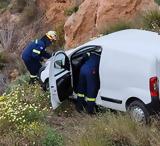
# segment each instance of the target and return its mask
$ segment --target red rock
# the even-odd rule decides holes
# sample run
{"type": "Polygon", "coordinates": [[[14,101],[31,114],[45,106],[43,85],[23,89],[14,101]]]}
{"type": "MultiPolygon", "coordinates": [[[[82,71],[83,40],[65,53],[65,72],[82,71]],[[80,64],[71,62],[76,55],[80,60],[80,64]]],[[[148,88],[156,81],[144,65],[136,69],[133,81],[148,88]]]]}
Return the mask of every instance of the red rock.
{"type": "Polygon", "coordinates": [[[73,47],[74,47],[89,40],[89,38],[91,38],[97,35],[103,31],[106,27],[112,23],[116,22],[119,20],[128,20],[133,19],[136,15],[138,13],[142,11],[154,8],[157,6],[154,1],[155,0],[85,0],[80,6],[78,12],[74,14],[69,17],[65,24],[65,32],[66,48],[73,47]]]}

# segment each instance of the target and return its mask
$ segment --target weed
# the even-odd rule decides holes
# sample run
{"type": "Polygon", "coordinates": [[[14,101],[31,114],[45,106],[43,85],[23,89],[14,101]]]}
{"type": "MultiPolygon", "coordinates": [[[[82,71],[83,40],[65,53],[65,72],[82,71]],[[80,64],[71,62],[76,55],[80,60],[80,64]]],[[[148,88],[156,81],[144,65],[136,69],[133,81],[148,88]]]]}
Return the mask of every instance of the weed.
{"type": "Polygon", "coordinates": [[[11,0],[0,0],[0,9],[4,9],[5,8],[9,5],[10,1],[11,0]]]}
{"type": "Polygon", "coordinates": [[[64,23],[62,23],[58,25],[53,29],[56,31],[57,35],[57,39],[49,49],[49,51],[53,52],[54,51],[61,49],[61,51],[64,47],[65,42],[64,33],[64,23]]]}
{"type": "Polygon", "coordinates": [[[21,20],[22,18],[21,22],[24,22],[20,25],[27,25],[31,23],[32,21],[33,23],[33,19],[34,21],[37,16],[38,11],[35,3],[31,3],[33,4],[30,4],[24,8],[22,17],[21,20]]]}
{"type": "Polygon", "coordinates": [[[49,93],[47,92],[43,93],[40,86],[36,84],[32,86],[28,84],[28,76],[26,75],[20,77],[10,85],[10,88],[2,95],[4,96],[0,96],[0,144],[9,145],[23,145],[24,142],[28,144],[29,145],[38,145],[51,146],[49,145],[61,146],[63,145],[63,141],[61,136],[53,129],[45,124],[46,118],[50,111],[50,106],[49,93]],[[10,137],[10,132],[12,135],[12,137],[10,137]],[[10,140],[5,140],[8,139],[10,140]]]}
{"type": "Polygon", "coordinates": [[[63,146],[64,145],[63,140],[61,136],[57,134],[55,130],[49,127],[46,127],[44,132],[45,134],[45,136],[42,140],[42,146],[63,146]]]}
{"type": "Polygon", "coordinates": [[[129,146],[155,146],[159,144],[159,138],[160,138],[158,129],[154,126],[149,127],[141,125],[139,125],[131,120],[128,116],[125,116],[120,113],[115,114],[108,112],[107,111],[106,115],[102,115],[90,120],[90,122],[86,124],[88,124],[89,125],[84,134],[81,136],[80,141],[80,146],[129,146]]]}
{"type": "Polygon", "coordinates": [[[1,43],[4,50],[6,50],[11,49],[13,41],[14,31],[15,33],[15,27],[13,23],[8,23],[9,18],[5,17],[2,21],[4,22],[0,24],[0,43],[1,43]]]}
{"type": "Polygon", "coordinates": [[[64,13],[67,17],[68,16],[72,15],[72,14],[77,12],[79,8],[78,6],[75,6],[71,8],[65,10],[64,13]]]}
{"type": "Polygon", "coordinates": [[[151,30],[154,31],[158,31],[159,33],[160,29],[160,11],[158,10],[151,10],[153,11],[149,11],[144,14],[142,18],[143,20],[143,24],[145,29],[151,30]]]}
{"type": "Polygon", "coordinates": [[[131,24],[127,22],[121,21],[119,22],[115,23],[117,24],[111,25],[110,27],[106,27],[108,28],[106,29],[102,32],[104,35],[114,32],[118,31],[132,28],[131,24]]]}
{"type": "Polygon", "coordinates": [[[0,70],[4,69],[3,68],[4,66],[5,68],[5,65],[9,62],[8,58],[9,59],[7,55],[6,56],[6,52],[0,52],[0,70]]]}
{"type": "Polygon", "coordinates": [[[24,9],[27,3],[26,4],[26,0],[16,0],[15,2],[10,9],[10,12],[13,13],[21,13],[24,9]]]}
{"type": "Polygon", "coordinates": [[[160,4],[160,0],[155,0],[155,1],[159,6],[160,4]]]}

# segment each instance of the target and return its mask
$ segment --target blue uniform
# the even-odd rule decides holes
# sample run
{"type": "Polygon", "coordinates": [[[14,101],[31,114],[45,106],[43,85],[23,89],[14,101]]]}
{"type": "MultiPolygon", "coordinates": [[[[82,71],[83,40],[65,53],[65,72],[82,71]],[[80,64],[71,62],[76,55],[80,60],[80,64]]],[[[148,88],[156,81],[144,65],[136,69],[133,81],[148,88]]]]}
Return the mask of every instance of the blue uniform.
{"type": "Polygon", "coordinates": [[[87,107],[88,113],[93,113],[94,111],[95,104],[96,98],[99,88],[100,84],[99,77],[99,68],[100,56],[95,54],[91,54],[91,56],[89,58],[81,68],[80,72],[78,88],[77,100],[79,108],[84,108],[82,107],[86,105],[85,101],[85,97],[87,102],[87,107]]]}
{"type": "Polygon", "coordinates": [[[48,54],[45,50],[45,49],[49,44],[50,46],[50,42],[49,41],[47,42],[48,41],[43,41],[43,39],[41,40],[36,40],[29,43],[24,50],[22,54],[22,58],[28,70],[32,76],[36,76],[38,72],[41,67],[41,63],[39,62],[43,59],[41,58],[50,58],[50,54],[48,54]]]}

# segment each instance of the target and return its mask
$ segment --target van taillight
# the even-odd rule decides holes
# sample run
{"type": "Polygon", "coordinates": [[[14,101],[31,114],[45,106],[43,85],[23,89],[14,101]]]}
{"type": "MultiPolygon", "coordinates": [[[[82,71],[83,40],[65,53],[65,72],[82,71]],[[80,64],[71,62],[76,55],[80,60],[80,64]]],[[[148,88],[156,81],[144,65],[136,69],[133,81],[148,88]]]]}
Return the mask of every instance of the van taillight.
{"type": "Polygon", "coordinates": [[[158,78],[157,77],[153,77],[151,78],[150,79],[150,92],[152,97],[159,97],[159,84],[158,86],[159,82],[158,84],[158,78]]]}

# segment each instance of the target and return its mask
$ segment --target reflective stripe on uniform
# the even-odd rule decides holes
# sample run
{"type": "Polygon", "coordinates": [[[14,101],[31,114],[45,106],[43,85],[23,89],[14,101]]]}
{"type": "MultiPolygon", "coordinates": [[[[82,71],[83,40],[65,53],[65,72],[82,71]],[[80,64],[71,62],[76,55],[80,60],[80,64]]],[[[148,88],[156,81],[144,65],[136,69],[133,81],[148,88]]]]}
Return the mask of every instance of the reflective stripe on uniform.
{"type": "Polygon", "coordinates": [[[38,39],[37,40],[36,38],[35,43],[38,44],[38,39]]]}
{"type": "Polygon", "coordinates": [[[39,53],[41,52],[35,49],[33,49],[33,52],[37,54],[41,54],[39,53]]]}
{"type": "Polygon", "coordinates": [[[85,97],[85,95],[83,94],[78,93],[77,96],[81,97],[85,97]]]}
{"type": "Polygon", "coordinates": [[[96,98],[87,98],[87,101],[95,102],[96,100],[96,98]]]}
{"type": "Polygon", "coordinates": [[[37,76],[35,75],[30,75],[30,78],[37,78],[37,76]]]}

